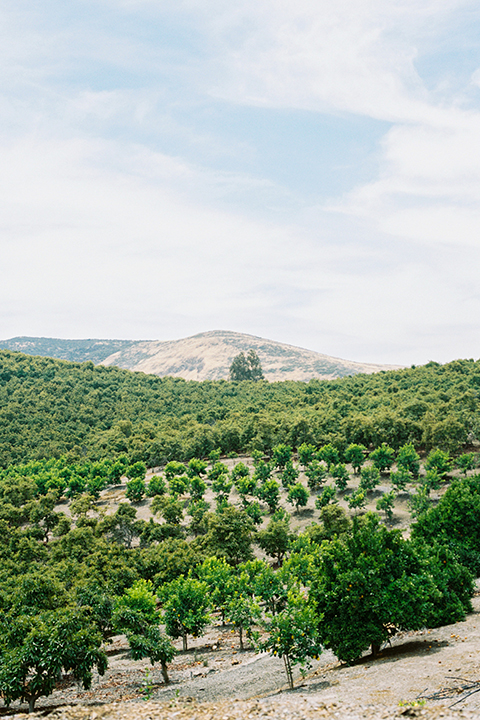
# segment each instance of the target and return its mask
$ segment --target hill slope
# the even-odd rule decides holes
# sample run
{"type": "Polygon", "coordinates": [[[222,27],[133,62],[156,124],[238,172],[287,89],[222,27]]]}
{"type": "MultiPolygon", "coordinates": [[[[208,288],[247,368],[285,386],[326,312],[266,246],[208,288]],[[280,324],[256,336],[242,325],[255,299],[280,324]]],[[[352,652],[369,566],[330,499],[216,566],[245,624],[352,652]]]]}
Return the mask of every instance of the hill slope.
{"type": "Polygon", "coordinates": [[[331,357],[324,354],[246,334],[226,331],[212,331],[195,335],[181,340],[164,342],[160,341],[137,342],[129,347],[122,348],[105,359],[101,364],[109,366],[113,365],[123,368],[163,376],[175,376],[190,380],[213,380],[228,379],[230,366],[234,357],[243,351],[253,348],[259,356],[265,377],[269,381],[289,380],[306,381],[314,378],[333,379],[359,373],[371,373],[394,368],[399,366],[390,366],[358,363],[331,357]]]}
{"type": "Polygon", "coordinates": [[[174,341],[140,341],[95,339],[75,340],[48,338],[18,337],[0,342],[0,348],[32,355],[38,355],[77,362],[91,361],[95,363],[162,376],[172,376],[196,381],[228,379],[232,359],[241,352],[253,348],[259,356],[266,379],[270,381],[287,380],[307,381],[314,378],[333,379],[360,373],[370,373],[400,367],[353,362],[331,357],[324,354],[246,334],[226,331],[211,331],[174,341]]]}

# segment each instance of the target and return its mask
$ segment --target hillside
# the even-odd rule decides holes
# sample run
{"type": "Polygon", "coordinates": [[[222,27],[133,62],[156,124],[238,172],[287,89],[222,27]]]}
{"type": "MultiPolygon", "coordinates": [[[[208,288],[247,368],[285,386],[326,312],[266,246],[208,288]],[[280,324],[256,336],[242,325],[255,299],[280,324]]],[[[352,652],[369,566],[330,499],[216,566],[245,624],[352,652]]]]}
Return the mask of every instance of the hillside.
{"type": "Polygon", "coordinates": [[[354,362],[331,357],[327,355],[286,344],[241,333],[222,331],[211,331],[175,341],[80,340],[73,340],[19,337],[0,342],[0,348],[32,355],[38,355],[78,362],[91,361],[95,363],[162,376],[172,376],[195,381],[228,379],[232,359],[241,352],[253,348],[259,356],[265,377],[268,381],[291,380],[307,381],[314,378],[332,379],[360,373],[372,373],[399,367],[354,362]]]}
{"type": "Polygon", "coordinates": [[[76,457],[96,458],[128,453],[131,458],[156,466],[170,459],[205,457],[216,447],[224,454],[244,452],[255,448],[268,452],[276,444],[284,442],[296,447],[306,441],[318,446],[331,442],[340,447],[356,442],[375,447],[385,441],[396,449],[408,441],[420,448],[440,447],[453,451],[479,437],[480,418],[478,392],[480,385],[480,362],[458,360],[443,366],[433,363],[420,367],[365,375],[361,374],[330,381],[314,379],[309,382],[242,382],[210,381],[196,382],[170,377],[163,378],[87,362],[80,364],[0,350],[0,465],[43,457],[57,457],[67,452],[76,457]]]}

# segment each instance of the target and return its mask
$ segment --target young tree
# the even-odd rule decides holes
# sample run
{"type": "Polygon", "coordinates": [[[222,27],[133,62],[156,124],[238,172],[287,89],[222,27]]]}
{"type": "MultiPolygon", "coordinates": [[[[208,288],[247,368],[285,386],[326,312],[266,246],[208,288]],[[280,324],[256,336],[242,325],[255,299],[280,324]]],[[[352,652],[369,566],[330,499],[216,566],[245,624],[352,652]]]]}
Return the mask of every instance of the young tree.
{"type": "Polygon", "coordinates": [[[264,624],[267,632],[267,638],[258,644],[261,651],[268,651],[273,655],[283,657],[287,677],[290,689],[294,688],[292,665],[299,664],[303,666],[308,662],[309,658],[318,658],[322,651],[317,629],[318,621],[314,608],[296,588],[288,593],[286,606],[284,610],[273,616],[264,624]]]}
{"type": "Polygon", "coordinates": [[[125,473],[128,479],[132,480],[133,479],[138,479],[145,480],[146,472],[146,465],[142,462],[137,462],[131,465],[126,468],[125,473]]]}
{"type": "Polygon", "coordinates": [[[267,504],[271,514],[275,512],[278,508],[280,497],[280,485],[275,479],[268,479],[257,490],[257,496],[267,504]]]}
{"type": "Polygon", "coordinates": [[[206,491],[207,487],[205,481],[199,476],[194,476],[190,478],[190,494],[193,501],[198,501],[202,499],[206,491]]]}
{"type": "Polygon", "coordinates": [[[451,470],[452,462],[448,453],[438,449],[437,449],[430,452],[425,462],[425,471],[435,470],[440,478],[443,479],[447,473],[451,470]]]}
{"type": "Polygon", "coordinates": [[[322,485],[328,473],[328,469],[325,463],[319,461],[314,458],[305,468],[305,474],[307,477],[307,484],[312,492],[317,491],[322,485]]]}
{"type": "Polygon", "coordinates": [[[330,503],[334,503],[338,502],[336,495],[336,488],[332,486],[328,485],[324,489],[321,495],[316,498],[315,505],[316,509],[322,509],[330,503]]]}
{"type": "Polygon", "coordinates": [[[395,500],[395,494],[393,490],[383,494],[378,500],[376,504],[376,509],[379,511],[384,511],[385,515],[389,522],[391,522],[393,518],[393,512],[395,500]]]}
{"type": "Polygon", "coordinates": [[[208,513],[206,520],[208,530],[204,538],[204,545],[206,553],[220,557],[224,557],[229,564],[235,566],[242,562],[253,558],[252,544],[255,532],[254,524],[250,517],[243,511],[231,505],[227,505],[220,513],[208,513]]]}
{"type": "Polygon", "coordinates": [[[292,539],[295,537],[290,528],[288,519],[278,519],[272,518],[265,529],[258,532],[257,537],[257,542],[261,549],[269,556],[274,558],[278,566],[281,567],[284,558],[290,547],[292,539]]]}
{"type": "Polygon", "coordinates": [[[403,491],[411,480],[410,474],[405,468],[401,467],[397,471],[390,474],[390,481],[394,489],[398,492],[403,491]]]}
{"type": "Polygon", "coordinates": [[[305,507],[308,502],[309,493],[302,483],[298,482],[295,484],[290,486],[288,494],[287,499],[289,503],[295,506],[297,512],[299,513],[300,507],[305,507]]]}
{"type": "Polygon", "coordinates": [[[165,467],[165,477],[169,483],[174,476],[181,476],[185,474],[186,469],[184,464],[180,462],[176,461],[169,461],[165,467]]]}
{"type": "Polygon", "coordinates": [[[207,462],[196,458],[192,458],[188,463],[187,472],[188,477],[191,478],[204,475],[206,471],[208,464],[207,462]]]}
{"type": "Polygon", "coordinates": [[[283,488],[288,491],[290,487],[295,483],[299,476],[299,473],[293,465],[293,461],[289,460],[285,463],[281,476],[283,488]]]}
{"type": "Polygon", "coordinates": [[[397,465],[399,469],[403,468],[409,472],[415,478],[417,478],[420,470],[420,458],[411,442],[401,447],[400,448],[397,457],[397,465]]]}
{"type": "Polygon", "coordinates": [[[395,453],[394,449],[389,446],[384,442],[378,447],[370,453],[370,458],[372,461],[374,466],[382,473],[383,473],[393,465],[395,458],[395,453]]]}
{"type": "Polygon", "coordinates": [[[354,509],[356,511],[364,507],[367,503],[366,490],[359,488],[353,492],[348,499],[348,505],[350,509],[354,509]]]}
{"type": "Polygon", "coordinates": [[[331,444],[327,444],[319,449],[317,453],[317,459],[324,461],[328,467],[338,464],[340,461],[340,456],[338,450],[331,444]]]}
{"type": "Polygon", "coordinates": [[[190,481],[188,476],[185,474],[183,475],[175,475],[169,478],[169,487],[170,493],[173,497],[177,498],[187,493],[189,489],[190,481]]]}
{"type": "Polygon", "coordinates": [[[466,453],[461,455],[456,458],[456,465],[462,472],[466,477],[468,471],[474,469],[476,465],[476,455],[472,452],[470,453],[466,453]]]}
{"type": "Polygon", "coordinates": [[[208,587],[206,583],[193,578],[180,576],[179,578],[161,587],[161,596],[164,603],[164,613],[163,617],[167,634],[174,638],[182,637],[183,650],[187,652],[187,638],[190,633],[196,636],[201,635],[210,618],[208,611],[209,604],[208,595],[208,587]]]}
{"type": "Polygon", "coordinates": [[[367,492],[375,489],[380,481],[380,473],[378,469],[374,466],[368,466],[361,469],[360,475],[361,477],[359,487],[367,492]]]}
{"type": "Polygon", "coordinates": [[[207,585],[211,605],[216,610],[220,612],[222,620],[222,625],[225,625],[225,615],[227,611],[227,607],[231,599],[233,588],[233,583],[234,575],[232,566],[227,563],[224,558],[208,557],[197,570],[200,579],[204,581],[207,585]]]}
{"type": "Polygon", "coordinates": [[[165,495],[167,491],[167,487],[164,478],[156,475],[154,475],[150,480],[147,488],[146,493],[148,497],[153,497],[159,495],[165,495]]]}
{"type": "Polygon", "coordinates": [[[240,651],[244,651],[243,633],[245,632],[248,639],[254,637],[252,633],[252,627],[257,624],[261,616],[260,606],[255,598],[237,591],[233,593],[227,608],[227,615],[228,621],[234,625],[239,631],[239,635],[240,651]]]}
{"type": "Polygon", "coordinates": [[[145,481],[139,477],[135,477],[127,482],[125,494],[127,498],[133,503],[140,503],[144,497],[146,492],[145,481]]]}
{"type": "Polygon", "coordinates": [[[330,472],[333,478],[338,491],[343,492],[347,488],[349,477],[349,475],[345,465],[343,463],[339,463],[330,467],[330,472]]]}
{"type": "Polygon", "coordinates": [[[345,454],[345,458],[346,462],[351,464],[355,474],[358,474],[365,460],[365,454],[366,448],[361,444],[357,444],[353,443],[348,446],[345,454]]]}
{"type": "Polygon", "coordinates": [[[83,609],[64,608],[33,616],[22,615],[16,618],[4,617],[1,623],[0,652],[0,692],[7,705],[16,700],[27,701],[29,705],[29,712],[33,712],[37,698],[52,694],[58,675],[62,670],[70,674],[87,689],[91,686],[93,666],[97,668],[99,674],[103,675],[107,667],[107,658],[104,652],[100,649],[102,637],[83,609]]]}
{"type": "Polygon", "coordinates": [[[314,460],[315,454],[315,446],[307,443],[302,443],[298,448],[298,459],[301,464],[306,468],[314,460]]]}
{"type": "Polygon", "coordinates": [[[171,496],[155,496],[150,506],[151,512],[155,515],[160,514],[168,524],[179,525],[183,518],[183,503],[171,496]]]}
{"type": "Polygon", "coordinates": [[[292,460],[292,450],[291,446],[282,443],[277,445],[273,449],[273,460],[274,464],[278,469],[283,470],[288,462],[292,460]]]}

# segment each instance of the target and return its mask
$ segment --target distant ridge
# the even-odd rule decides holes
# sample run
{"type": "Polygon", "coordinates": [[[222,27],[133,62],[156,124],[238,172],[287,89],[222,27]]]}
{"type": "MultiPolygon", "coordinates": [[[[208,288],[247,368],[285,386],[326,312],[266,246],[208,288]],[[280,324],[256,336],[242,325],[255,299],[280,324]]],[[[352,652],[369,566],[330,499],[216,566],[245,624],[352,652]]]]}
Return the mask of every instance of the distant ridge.
{"type": "Polygon", "coordinates": [[[174,341],[140,341],[95,339],[77,340],[25,337],[17,337],[0,343],[0,348],[32,355],[39,355],[78,362],[91,361],[97,364],[122,368],[162,376],[175,376],[190,380],[213,380],[228,379],[231,362],[235,356],[252,348],[256,351],[260,359],[265,377],[268,381],[293,380],[307,381],[314,378],[332,379],[360,373],[370,373],[394,369],[401,366],[362,363],[344,360],[294,346],[246,334],[228,331],[211,331],[174,341]]]}

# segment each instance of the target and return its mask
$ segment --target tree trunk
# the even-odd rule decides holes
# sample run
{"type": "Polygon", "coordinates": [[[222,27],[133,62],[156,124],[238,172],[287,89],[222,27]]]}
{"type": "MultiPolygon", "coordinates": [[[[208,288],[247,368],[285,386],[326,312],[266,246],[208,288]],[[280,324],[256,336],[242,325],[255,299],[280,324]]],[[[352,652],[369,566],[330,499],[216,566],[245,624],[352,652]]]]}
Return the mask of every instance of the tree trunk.
{"type": "Polygon", "coordinates": [[[28,700],[29,707],[28,712],[33,714],[35,705],[36,700],[36,696],[30,696],[28,700]]]}
{"type": "Polygon", "coordinates": [[[371,647],[371,655],[375,658],[378,654],[380,650],[380,645],[372,642],[371,647]]]}
{"type": "Polygon", "coordinates": [[[240,649],[242,651],[244,650],[243,637],[243,629],[240,625],[239,630],[240,649]]]}
{"type": "Polygon", "coordinates": [[[183,651],[186,652],[187,650],[187,635],[186,633],[182,636],[183,646],[183,651]]]}
{"type": "Polygon", "coordinates": [[[290,689],[294,690],[293,677],[292,670],[290,662],[288,655],[283,655],[284,663],[288,681],[290,689]]]}
{"type": "Polygon", "coordinates": [[[169,684],[170,680],[168,674],[167,665],[163,660],[161,663],[161,671],[163,679],[165,684],[169,684]]]}

